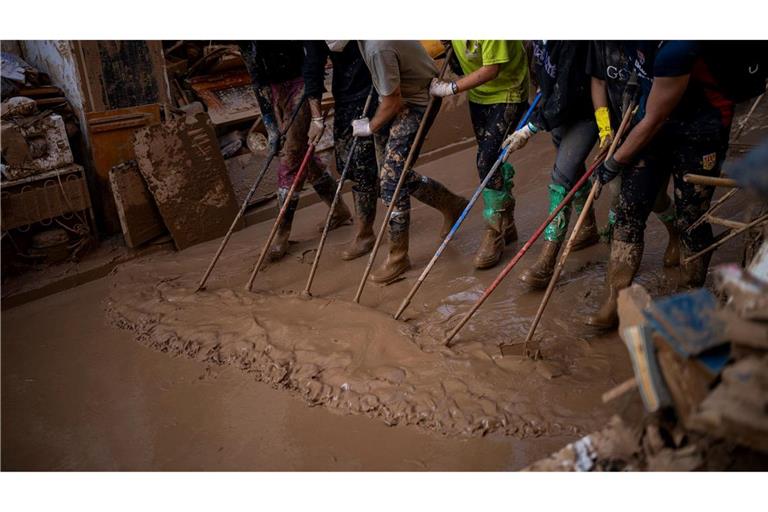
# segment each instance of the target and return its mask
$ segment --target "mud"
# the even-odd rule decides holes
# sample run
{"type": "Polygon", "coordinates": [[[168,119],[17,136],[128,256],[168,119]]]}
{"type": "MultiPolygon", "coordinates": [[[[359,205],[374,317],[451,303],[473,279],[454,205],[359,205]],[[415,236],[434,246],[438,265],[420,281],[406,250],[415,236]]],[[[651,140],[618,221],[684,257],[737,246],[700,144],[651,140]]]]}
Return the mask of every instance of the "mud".
{"type": "MultiPolygon", "coordinates": [[[[289,256],[258,274],[252,295],[242,289],[272,222],[266,221],[235,233],[205,292],[194,297],[190,292],[214,253],[219,240],[199,244],[179,253],[152,256],[120,266],[115,275],[5,312],[2,324],[2,466],[11,469],[519,469],[604,424],[627,405],[640,406],[633,394],[603,406],[599,396],[631,375],[630,361],[616,334],[600,335],[580,325],[580,316],[596,308],[604,278],[607,246],[601,245],[572,254],[537,332],[543,360],[530,362],[517,355],[541,296],[520,284],[519,273],[535,259],[538,243],[478,312],[449,351],[436,344],[497,274],[497,270],[475,271],[470,262],[482,235],[480,208],[472,212],[399,323],[390,318],[435,249],[442,215],[416,202],[412,211],[412,268],[402,280],[384,288],[368,284],[359,307],[350,302],[367,258],[342,263],[338,256],[355,229],[350,225],[331,232],[313,289],[315,299],[299,299],[317,241],[316,223],[324,218],[326,207],[319,203],[297,211],[289,256]],[[105,306],[111,321],[131,330],[120,331],[103,324],[105,306]],[[183,356],[172,358],[158,350],[183,356]]],[[[546,215],[548,174],[554,155],[548,138],[539,136],[515,157],[517,221],[521,241],[504,249],[507,262],[546,215]]],[[[661,268],[666,239],[663,226],[652,217],[638,280],[654,295],[672,291],[676,271],[661,268]]],[[[418,167],[467,197],[477,185],[474,147],[418,167]]],[[[713,263],[735,260],[736,251],[729,247],[716,253],[713,263]]],[[[605,205],[599,205],[598,222],[605,220],[605,205]]]]}
{"type": "MultiPolygon", "coordinates": [[[[369,286],[361,307],[350,301],[365,258],[342,265],[338,264],[338,249],[329,249],[321,265],[313,300],[298,297],[316,240],[311,225],[323,216],[322,208],[314,206],[300,212],[294,232],[293,257],[271,266],[256,277],[256,293],[246,293],[242,288],[259,243],[269,227],[268,222],[236,235],[207,291],[194,295],[191,290],[214,246],[207,243],[184,252],[186,257],[157,258],[125,266],[117,273],[108,305],[111,321],[135,332],[138,340],[149,347],[209,363],[234,366],[279,389],[291,391],[309,403],[344,413],[364,414],[392,424],[413,424],[442,434],[472,436],[496,432],[523,437],[554,435],[582,435],[605,423],[615,410],[601,404],[600,394],[632,375],[625,350],[615,335],[601,336],[580,325],[580,317],[596,306],[604,275],[607,247],[600,246],[578,253],[568,265],[540,329],[543,361],[531,361],[518,356],[502,356],[501,345],[522,341],[541,294],[527,290],[516,277],[532,259],[525,260],[463,331],[453,349],[444,348],[439,342],[497,273],[473,271],[470,260],[480,238],[480,211],[475,211],[437,267],[401,323],[390,316],[438,242],[439,216],[422,207],[415,207],[411,255],[414,266],[403,281],[387,287],[369,286]]],[[[552,151],[544,138],[517,159],[516,191],[519,208],[518,223],[523,241],[546,211],[546,188],[539,185],[547,176],[552,151]]],[[[468,195],[475,186],[473,149],[423,166],[424,173],[450,183],[468,195]]],[[[661,270],[664,237],[652,236],[638,281],[656,293],[672,290],[675,284],[661,270]]],[[[328,245],[343,245],[352,228],[334,231],[328,245]]],[[[520,245],[515,243],[505,251],[507,259],[520,245]]],[[[651,223],[654,230],[663,229],[660,223],[651,223]]]]}

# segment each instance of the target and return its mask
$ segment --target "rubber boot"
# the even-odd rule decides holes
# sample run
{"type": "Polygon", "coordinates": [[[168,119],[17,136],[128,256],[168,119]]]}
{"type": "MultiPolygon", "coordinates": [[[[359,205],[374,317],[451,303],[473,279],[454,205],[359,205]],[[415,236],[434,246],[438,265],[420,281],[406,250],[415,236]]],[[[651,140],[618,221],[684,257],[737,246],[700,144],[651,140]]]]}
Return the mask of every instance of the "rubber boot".
{"type": "Polygon", "coordinates": [[[504,208],[503,214],[505,221],[505,228],[504,232],[505,236],[505,242],[508,244],[518,240],[518,235],[515,222],[514,213],[516,202],[512,190],[514,186],[513,182],[513,178],[515,174],[515,170],[511,164],[505,162],[502,166],[501,170],[504,182],[504,187],[509,197],[509,204],[504,208]]]}
{"type": "Polygon", "coordinates": [[[611,251],[607,274],[606,296],[602,305],[596,313],[587,317],[585,324],[602,329],[612,329],[618,325],[617,302],[619,292],[630,285],[638,270],[643,252],[643,244],[622,242],[614,239],[611,244],[611,251]]]}
{"type": "Polygon", "coordinates": [[[388,283],[394,280],[410,269],[410,262],[408,257],[410,213],[393,210],[388,226],[389,244],[388,256],[386,260],[381,266],[371,273],[370,278],[373,282],[380,283],[388,283]]]}
{"type": "Polygon", "coordinates": [[[680,265],[680,241],[679,232],[675,224],[674,207],[670,206],[668,210],[657,214],[658,219],[662,222],[666,229],[668,234],[668,243],[664,254],[663,261],[664,267],[674,267],[680,265]]]}
{"type": "MultiPolygon", "coordinates": [[[[293,220],[299,200],[299,196],[295,194],[291,200],[287,208],[284,216],[278,227],[276,234],[269,252],[269,257],[270,261],[276,261],[282,259],[288,251],[289,245],[289,238],[293,220]]],[[[278,190],[278,204],[281,209],[288,194],[289,189],[280,187],[278,190]]]]}
{"type": "Polygon", "coordinates": [[[439,182],[430,178],[423,177],[413,191],[412,196],[424,203],[436,209],[442,213],[443,217],[443,224],[440,233],[440,238],[445,238],[456,221],[468,203],[466,199],[453,193],[439,182]]]}
{"type": "MultiPolygon", "coordinates": [[[[330,207],[334,198],[337,186],[337,183],[327,172],[322,174],[320,178],[312,183],[313,188],[326,205],[330,207]]],[[[331,217],[329,231],[351,222],[352,216],[349,210],[344,202],[342,197],[339,197],[331,217]]],[[[318,231],[321,232],[324,230],[325,222],[320,222],[317,227],[318,231]]]]}
{"type": "Polygon", "coordinates": [[[479,269],[486,269],[495,266],[501,259],[505,245],[507,229],[507,224],[509,217],[507,212],[514,207],[514,202],[506,191],[486,188],[482,191],[483,202],[485,206],[483,210],[483,216],[486,222],[486,226],[483,238],[473,261],[475,267],[479,269]]]}
{"type": "Polygon", "coordinates": [[[680,264],[681,275],[679,284],[679,288],[684,289],[698,288],[702,287],[705,283],[712,252],[703,255],[687,263],[683,263],[682,260],[696,253],[689,250],[681,245],[680,264]]]}
{"type": "Polygon", "coordinates": [[[375,192],[365,193],[353,189],[353,194],[355,210],[355,225],[356,229],[354,237],[347,247],[341,254],[341,258],[346,261],[352,260],[364,255],[371,251],[375,242],[375,236],[373,231],[373,227],[376,213],[376,196],[375,192]]]}
{"type": "MultiPolygon", "coordinates": [[[[599,242],[600,236],[598,232],[594,210],[591,204],[587,214],[584,220],[579,231],[576,235],[573,242],[572,251],[578,251],[587,248],[599,242]]],[[[574,196],[573,202],[576,219],[580,215],[585,205],[586,200],[591,188],[591,183],[589,180],[574,196]]]]}
{"type": "MultiPolygon", "coordinates": [[[[565,237],[568,225],[570,212],[570,205],[566,205],[545,228],[544,235],[544,243],[536,261],[520,275],[520,279],[534,289],[541,289],[547,286],[553,272],[559,250],[565,237]]],[[[555,183],[549,185],[549,195],[550,203],[548,212],[551,214],[563,200],[567,193],[563,186],[555,183]]]]}

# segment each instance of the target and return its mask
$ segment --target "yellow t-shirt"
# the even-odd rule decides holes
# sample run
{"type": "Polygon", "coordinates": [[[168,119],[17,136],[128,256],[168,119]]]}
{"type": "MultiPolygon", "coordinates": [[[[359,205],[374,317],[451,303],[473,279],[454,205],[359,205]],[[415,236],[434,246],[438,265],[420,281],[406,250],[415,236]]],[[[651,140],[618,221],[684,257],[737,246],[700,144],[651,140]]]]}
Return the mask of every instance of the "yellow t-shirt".
{"type": "Polygon", "coordinates": [[[498,77],[469,91],[469,97],[470,101],[481,104],[518,103],[528,99],[528,69],[527,58],[522,41],[502,40],[452,40],[452,46],[464,73],[469,74],[484,65],[500,64],[498,77]]]}

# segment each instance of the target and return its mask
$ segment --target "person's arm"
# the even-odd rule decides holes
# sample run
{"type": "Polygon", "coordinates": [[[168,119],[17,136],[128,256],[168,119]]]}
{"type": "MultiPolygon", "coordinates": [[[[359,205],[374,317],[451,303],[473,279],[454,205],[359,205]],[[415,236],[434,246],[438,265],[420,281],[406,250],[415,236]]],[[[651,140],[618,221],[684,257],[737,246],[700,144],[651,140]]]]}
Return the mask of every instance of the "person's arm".
{"type": "Polygon", "coordinates": [[[591,79],[591,95],[599,137],[599,148],[603,149],[609,146],[613,142],[614,133],[611,125],[610,116],[608,105],[608,97],[606,89],[606,82],[593,76],[591,79]]]}
{"type": "Polygon", "coordinates": [[[369,124],[371,133],[375,133],[395,117],[398,112],[403,108],[403,104],[400,87],[398,87],[389,95],[380,97],[379,105],[374,115],[369,124]]]}
{"type": "Polygon", "coordinates": [[[649,143],[662,127],[674,109],[678,105],[686,90],[690,79],[690,74],[673,77],[658,77],[654,79],[646,104],[646,112],[644,118],[634,127],[618,150],[614,154],[613,159],[621,165],[630,165],[639,152],[649,143]]]}
{"type": "Polygon", "coordinates": [[[460,78],[455,82],[457,86],[457,93],[466,91],[475,88],[494,79],[498,76],[501,66],[498,64],[493,64],[491,65],[484,65],[473,72],[460,78]]]}

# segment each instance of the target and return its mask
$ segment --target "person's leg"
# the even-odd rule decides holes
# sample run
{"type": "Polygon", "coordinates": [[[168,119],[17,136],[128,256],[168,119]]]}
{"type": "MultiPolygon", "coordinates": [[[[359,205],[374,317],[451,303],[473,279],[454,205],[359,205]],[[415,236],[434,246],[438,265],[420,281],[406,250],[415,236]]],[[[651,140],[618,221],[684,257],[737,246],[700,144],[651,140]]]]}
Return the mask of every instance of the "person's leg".
{"type": "MultiPolygon", "coordinates": [[[[294,122],[285,134],[284,141],[279,153],[278,180],[278,188],[277,195],[279,208],[284,205],[294,178],[303,157],[303,153],[306,149],[306,135],[311,117],[308,106],[304,104],[298,113],[294,122]]],[[[284,131],[292,114],[299,104],[300,96],[295,94],[290,82],[272,84],[272,95],[275,118],[281,131],[284,131]]],[[[270,259],[274,261],[281,259],[287,252],[289,245],[289,239],[293,220],[299,199],[298,194],[294,194],[287,207],[286,213],[279,226],[269,254],[270,259]]]]}
{"type": "MultiPolygon", "coordinates": [[[[466,201],[450,192],[438,182],[409,169],[398,198],[393,196],[400,176],[404,170],[409,151],[415,151],[413,163],[418,156],[423,140],[415,144],[415,137],[424,112],[423,109],[404,107],[386,129],[387,135],[380,175],[380,191],[382,199],[387,207],[393,200],[395,204],[388,223],[390,241],[388,257],[384,264],[371,274],[371,279],[376,282],[390,282],[411,267],[408,258],[408,234],[410,219],[410,196],[412,195],[421,201],[440,210],[444,217],[444,230],[446,223],[450,227],[466,205],[466,201]]],[[[429,129],[439,108],[438,101],[430,118],[426,120],[425,133],[429,129]]]]}
{"type": "MultiPolygon", "coordinates": [[[[486,229],[474,261],[475,268],[481,269],[493,267],[500,261],[505,244],[517,240],[517,233],[514,221],[514,210],[515,202],[512,193],[514,170],[511,164],[505,163],[494,174],[482,192],[484,204],[483,215],[486,221],[486,229]]],[[[516,126],[526,107],[526,103],[483,105],[470,102],[470,112],[476,139],[478,144],[477,159],[477,168],[480,179],[484,179],[498,159],[504,138],[508,132],[516,126]]]]}
{"type": "MultiPolygon", "coordinates": [[[[351,122],[361,116],[365,103],[365,99],[338,105],[335,109],[334,128],[334,135],[337,169],[342,170],[350,157],[348,178],[354,182],[353,189],[353,197],[355,209],[355,235],[341,255],[342,260],[352,260],[369,252],[373,247],[375,240],[373,229],[376,212],[376,204],[378,193],[378,169],[373,137],[362,137],[357,139],[354,154],[350,154],[353,139],[352,135],[351,122]]],[[[372,112],[376,108],[375,101],[368,111],[372,112]]]]}
{"type": "Polygon", "coordinates": [[[705,282],[711,256],[711,252],[685,264],[682,260],[704,249],[713,243],[713,234],[711,225],[705,222],[693,230],[689,230],[690,226],[704,214],[709,208],[715,187],[691,184],[684,181],[683,176],[688,173],[719,177],[727,148],[727,135],[720,135],[704,128],[697,130],[692,126],[689,135],[683,138],[674,153],[673,176],[676,226],[680,236],[680,264],[681,276],[680,287],[685,288],[701,287],[705,282]]]}
{"type": "Polygon", "coordinates": [[[668,242],[663,259],[663,267],[673,267],[679,265],[680,254],[679,253],[679,235],[675,221],[675,211],[674,204],[667,192],[669,177],[660,187],[653,208],[653,212],[666,228],[668,235],[668,242]]]}
{"type": "Polygon", "coordinates": [[[586,319],[587,324],[598,328],[609,329],[615,327],[618,321],[617,310],[618,291],[630,285],[640,265],[644,244],[644,232],[648,216],[650,215],[658,190],[667,178],[658,170],[665,167],[655,164],[651,157],[639,162],[638,165],[622,174],[622,180],[616,208],[616,220],[610,246],[611,248],[606,280],[606,286],[603,303],[596,313],[586,319]]]}
{"type": "MultiPolygon", "coordinates": [[[[586,171],[584,163],[593,147],[597,138],[597,129],[592,119],[580,121],[554,129],[552,133],[553,142],[557,149],[556,159],[552,173],[552,182],[549,186],[549,213],[553,212],[563,200],[568,192],[586,171]]],[[[537,260],[521,274],[521,280],[533,288],[538,289],[546,287],[553,273],[558,253],[566,235],[572,205],[566,205],[547,226],[544,233],[544,242],[537,260]]],[[[598,238],[594,215],[592,210],[576,239],[574,248],[583,248],[597,242],[598,238]]],[[[589,190],[588,182],[577,193],[573,201],[576,212],[580,213],[589,190]]]]}

